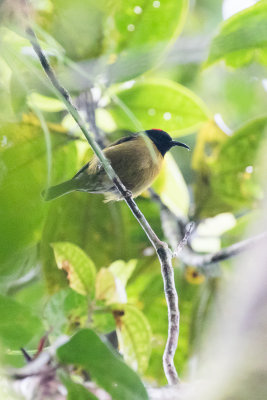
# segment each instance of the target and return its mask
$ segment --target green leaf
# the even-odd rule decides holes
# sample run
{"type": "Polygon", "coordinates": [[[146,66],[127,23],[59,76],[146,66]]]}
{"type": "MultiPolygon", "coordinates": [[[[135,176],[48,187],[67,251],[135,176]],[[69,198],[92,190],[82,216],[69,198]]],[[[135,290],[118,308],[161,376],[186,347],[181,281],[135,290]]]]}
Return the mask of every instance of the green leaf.
{"type": "Polygon", "coordinates": [[[101,268],[97,274],[96,281],[96,299],[103,300],[106,304],[110,304],[118,302],[123,303],[127,301],[125,288],[117,282],[114,275],[110,270],[105,268],[101,268]]]}
{"type": "Polygon", "coordinates": [[[136,266],[137,262],[137,260],[131,260],[127,262],[126,262],[122,260],[117,260],[110,265],[108,269],[109,269],[116,278],[120,280],[123,286],[126,287],[127,282],[131,276],[136,266]]]}
{"type": "Polygon", "coordinates": [[[218,203],[211,208],[211,206],[205,207],[212,197],[210,181],[213,173],[213,166],[217,161],[219,153],[223,143],[229,139],[229,138],[217,125],[213,120],[210,120],[201,128],[197,135],[197,139],[192,160],[192,167],[195,171],[196,177],[194,188],[194,193],[196,208],[195,214],[202,217],[206,216],[205,212],[209,212],[208,216],[215,215],[219,212],[220,206],[217,208],[218,203]]]}
{"type": "Polygon", "coordinates": [[[169,45],[179,34],[184,24],[188,6],[188,0],[151,1],[141,0],[137,2],[134,0],[107,3],[109,13],[105,28],[105,42],[109,56],[106,68],[107,79],[112,82],[121,82],[129,80],[144,73],[160,61],[163,52],[169,45]]]}
{"type": "Polygon", "coordinates": [[[247,206],[248,208],[263,198],[263,188],[260,182],[262,177],[262,173],[260,169],[260,164],[259,153],[260,149],[265,148],[267,137],[267,117],[261,117],[246,124],[239,129],[223,144],[217,160],[211,182],[214,192],[232,208],[236,209],[247,206]]]}
{"type": "Polygon", "coordinates": [[[117,329],[117,334],[119,343],[119,347],[123,354],[125,361],[134,369],[143,372],[146,370],[151,352],[151,343],[152,335],[150,326],[144,314],[138,309],[131,305],[123,305],[120,311],[123,310],[123,315],[114,313],[115,317],[117,329]]]}
{"type": "Polygon", "coordinates": [[[84,295],[90,295],[92,298],[94,291],[96,270],[93,261],[88,257],[84,251],[77,246],[71,243],[67,242],[58,242],[52,244],[58,268],[66,271],[69,282],[70,287],[77,292],[84,295]]]}
{"type": "Polygon", "coordinates": [[[112,272],[105,268],[101,268],[98,272],[96,278],[96,299],[100,300],[104,300],[108,302],[113,302],[115,297],[116,297],[116,285],[115,278],[112,272]]]}
{"type": "Polygon", "coordinates": [[[159,128],[164,130],[174,136],[192,132],[196,130],[203,122],[207,120],[208,112],[204,104],[194,93],[182,86],[174,82],[162,79],[154,80],[148,79],[144,82],[137,82],[129,89],[122,89],[115,93],[119,100],[130,111],[126,114],[124,109],[112,103],[108,107],[108,109],[120,129],[136,130],[138,124],[144,127],[144,129],[155,128],[159,128]]]}
{"type": "Polygon", "coordinates": [[[178,36],[185,21],[186,12],[188,7],[188,0],[182,0],[178,1],[174,0],[168,0],[168,2],[149,2],[145,0],[140,0],[137,2],[134,0],[129,0],[126,2],[122,1],[117,3],[114,8],[114,3],[112,3],[112,9],[114,20],[114,24],[110,24],[111,29],[107,29],[107,39],[111,41],[116,37],[116,51],[120,51],[131,48],[137,48],[144,45],[154,45],[160,43],[160,47],[165,47],[170,40],[178,36]]]}
{"type": "Polygon", "coordinates": [[[0,296],[0,339],[4,346],[14,349],[18,349],[27,345],[31,339],[37,336],[42,334],[43,327],[41,321],[37,316],[33,314],[30,308],[23,305],[19,303],[8,297],[0,296]]]}
{"type": "Polygon", "coordinates": [[[216,157],[210,157],[210,162],[205,173],[203,182],[205,183],[206,187],[204,191],[205,195],[201,195],[201,189],[203,192],[203,183],[198,182],[198,188],[199,198],[196,194],[197,208],[197,212],[201,217],[208,216],[213,216],[219,213],[226,212],[237,212],[247,208],[255,208],[263,196],[263,188],[261,184],[264,172],[260,167],[260,150],[265,147],[267,136],[267,117],[262,117],[249,122],[236,131],[233,135],[226,140],[222,141],[220,146],[216,150],[216,157]]]}
{"type": "Polygon", "coordinates": [[[267,1],[261,1],[253,6],[233,16],[224,22],[221,26],[220,32],[215,37],[212,42],[209,55],[205,65],[208,66],[222,59],[225,59],[226,63],[234,67],[239,67],[255,59],[263,63],[266,60],[267,48],[267,1]]]}
{"type": "Polygon", "coordinates": [[[85,369],[99,386],[104,388],[111,395],[113,400],[120,400],[124,399],[131,400],[147,400],[148,398],[145,388],[138,375],[127,366],[112,349],[97,336],[92,330],[86,329],[80,331],[69,340],[69,342],[62,346],[57,350],[57,354],[60,361],[66,364],[73,364],[81,367],[85,369]]]}
{"type": "Polygon", "coordinates": [[[41,193],[47,183],[48,165],[52,166],[51,171],[51,180],[65,178],[76,163],[76,150],[74,141],[64,133],[60,133],[50,128],[50,133],[46,139],[37,119],[33,118],[28,123],[12,124],[6,124],[0,127],[0,140],[2,144],[0,148],[0,201],[1,205],[0,212],[0,254],[2,273],[10,274],[17,268],[22,267],[29,257],[29,250],[33,248],[40,239],[48,204],[43,201],[41,193]],[[47,150],[51,148],[51,154],[47,150]]]}
{"type": "Polygon", "coordinates": [[[82,60],[78,66],[81,72],[77,70],[75,74],[69,68],[65,76],[69,88],[70,78],[72,90],[77,90],[77,86],[82,91],[88,84],[87,74],[89,73],[93,82],[104,78],[109,82],[122,82],[140,75],[151,68],[161,60],[162,54],[181,31],[185,22],[188,5],[188,0],[170,0],[162,2],[141,0],[137,2],[133,0],[123,1],[100,0],[97,4],[93,0],[79,1],[75,6],[68,1],[58,0],[55,8],[62,7],[60,14],[62,18],[57,18],[53,28],[53,34],[64,46],[72,57],[82,60]],[[68,30],[64,33],[68,26],[66,21],[70,21],[68,25],[75,26],[75,34],[70,34],[68,30]],[[102,57],[95,58],[101,53],[102,57]],[[86,62],[81,58],[88,58],[86,62]],[[58,20],[61,26],[59,30],[58,20]],[[84,18],[86,22],[82,23],[84,18]]]}
{"type": "Polygon", "coordinates": [[[101,268],[97,274],[96,281],[96,297],[98,300],[102,300],[106,302],[106,304],[119,303],[126,303],[127,297],[125,288],[128,280],[133,272],[136,266],[136,260],[131,260],[127,263],[122,260],[117,260],[108,267],[110,268],[101,268]]]}

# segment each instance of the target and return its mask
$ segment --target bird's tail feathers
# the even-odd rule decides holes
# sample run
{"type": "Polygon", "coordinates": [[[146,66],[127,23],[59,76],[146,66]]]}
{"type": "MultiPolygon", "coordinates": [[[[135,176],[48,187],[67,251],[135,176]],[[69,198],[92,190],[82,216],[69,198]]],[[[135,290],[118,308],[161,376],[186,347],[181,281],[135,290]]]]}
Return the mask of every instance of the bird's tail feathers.
{"type": "Polygon", "coordinates": [[[77,190],[76,186],[73,180],[69,180],[62,183],[48,188],[42,192],[42,197],[43,197],[45,201],[49,201],[64,195],[71,192],[75,190],[77,190]]]}

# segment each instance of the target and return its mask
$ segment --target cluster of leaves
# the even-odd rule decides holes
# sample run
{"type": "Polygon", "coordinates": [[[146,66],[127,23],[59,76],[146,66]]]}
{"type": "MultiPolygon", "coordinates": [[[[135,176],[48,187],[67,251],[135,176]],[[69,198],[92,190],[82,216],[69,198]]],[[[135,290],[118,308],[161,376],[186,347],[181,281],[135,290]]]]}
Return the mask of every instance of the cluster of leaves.
{"type": "MultiPolygon", "coordinates": [[[[0,337],[3,350],[2,363],[21,366],[22,358],[17,351],[21,346],[34,350],[44,331],[51,329],[49,341],[65,333],[75,336],[57,352],[62,363],[83,367],[96,383],[116,398],[146,398],[146,392],[138,377],[103,341],[103,336],[116,329],[121,353],[128,364],[146,378],[159,384],[165,383],[162,365],[162,355],[167,333],[167,313],[158,261],[150,252],[146,237],[124,204],[103,204],[101,197],[76,192],[46,205],[40,194],[46,186],[69,178],[93,155],[46,79],[26,37],[19,27],[18,9],[8,10],[8,1],[3,9],[4,23],[0,29],[1,42],[0,75],[0,203],[0,252],[1,266],[0,337]]],[[[113,1],[71,0],[37,1],[33,2],[35,29],[41,39],[41,44],[60,79],[75,98],[92,87],[97,125],[110,141],[117,138],[123,130],[139,130],[158,127],[177,137],[186,136],[193,146],[192,164],[195,174],[190,178],[188,155],[179,154],[180,170],[172,155],[167,155],[165,165],[153,187],[176,216],[197,220],[231,212],[235,215],[257,209],[262,198],[261,173],[258,155],[266,140],[267,116],[261,116],[247,122],[240,105],[243,125],[229,136],[212,120],[214,96],[202,95],[208,106],[194,92],[201,92],[190,80],[191,90],[171,79],[163,78],[156,68],[171,42],[175,40],[186,22],[188,1],[113,1]]],[[[239,13],[223,23],[211,44],[206,66],[224,59],[227,65],[235,68],[249,64],[246,77],[259,73],[255,61],[266,65],[267,1],[260,1],[255,5],[239,13]]],[[[179,346],[175,361],[180,373],[187,365],[194,342],[202,330],[203,319],[216,287],[215,278],[205,279],[189,267],[185,272],[176,268],[175,277],[180,299],[181,324],[179,346]]],[[[163,235],[157,206],[145,194],[139,201],[140,207],[157,233],[163,235]]],[[[240,237],[250,219],[246,216],[238,221],[236,228],[225,239],[240,237]]],[[[65,385],[72,394],[84,389],[65,377],[65,385]]],[[[199,250],[212,250],[207,244],[199,250]]],[[[203,92],[210,92],[209,81],[203,92]]]]}

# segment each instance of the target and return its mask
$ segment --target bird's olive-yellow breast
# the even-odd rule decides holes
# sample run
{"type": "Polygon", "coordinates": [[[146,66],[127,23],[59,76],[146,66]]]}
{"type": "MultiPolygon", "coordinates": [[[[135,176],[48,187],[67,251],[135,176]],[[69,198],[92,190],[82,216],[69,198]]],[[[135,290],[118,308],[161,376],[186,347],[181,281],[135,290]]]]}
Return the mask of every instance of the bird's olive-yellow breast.
{"type": "MultiPolygon", "coordinates": [[[[110,161],[113,168],[127,189],[131,191],[134,197],[136,197],[148,187],[149,187],[159,173],[162,166],[163,157],[153,142],[152,143],[142,136],[135,136],[132,140],[113,145],[105,149],[104,153],[110,161]]],[[[98,160],[95,156],[88,166],[87,173],[90,175],[98,175],[98,180],[101,180],[101,186],[110,186],[110,180],[100,165],[98,160]]],[[[118,199],[118,193],[111,193],[106,195],[107,199],[110,200],[118,199]]]]}

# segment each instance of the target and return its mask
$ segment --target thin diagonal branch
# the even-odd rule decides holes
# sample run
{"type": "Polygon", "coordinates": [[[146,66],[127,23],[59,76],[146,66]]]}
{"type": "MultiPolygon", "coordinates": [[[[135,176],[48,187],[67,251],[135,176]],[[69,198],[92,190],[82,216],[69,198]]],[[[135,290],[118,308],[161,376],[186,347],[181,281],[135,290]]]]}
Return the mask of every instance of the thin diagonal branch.
{"type": "Polygon", "coordinates": [[[178,245],[176,250],[173,255],[174,257],[178,257],[187,244],[190,237],[194,229],[195,225],[195,223],[193,222],[191,222],[186,225],[185,230],[184,236],[183,238],[178,245]]]}
{"type": "Polygon", "coordinates": [[[37,55],[46,74],[50,80],[56,91],[57,95],[61,98],[69,112],[75,120],[82,131],[88,142],[99,159],[107,174],[123,197],[154,247],[157,252],[160,261],[162,274],[164,282],[165,293],[168,309],[169,322],[168,337],[163,359],[164,370],[169,384],[175,384],[179,382],[178,375],[173,362],[173,357],[176,350],[179,331],[179,321],[178,298],[174,282],[173,271],[171,261],[172,253],[167,244],[161,241],[155,233],[133,199],[131,193],[126,189],[113,169],[109,161],[104,155],[99,146],[95,141],[89,132],[84,121],[72,101],[68,92],[61,86],[54,73],[39,44],[35,34],[31,28],[27,28],[27,33],[30,41],[37,55]]]}

